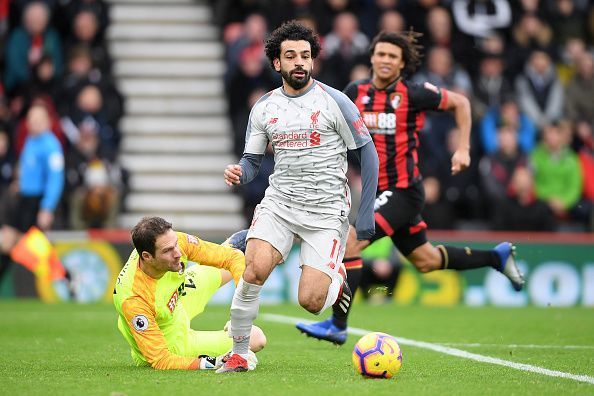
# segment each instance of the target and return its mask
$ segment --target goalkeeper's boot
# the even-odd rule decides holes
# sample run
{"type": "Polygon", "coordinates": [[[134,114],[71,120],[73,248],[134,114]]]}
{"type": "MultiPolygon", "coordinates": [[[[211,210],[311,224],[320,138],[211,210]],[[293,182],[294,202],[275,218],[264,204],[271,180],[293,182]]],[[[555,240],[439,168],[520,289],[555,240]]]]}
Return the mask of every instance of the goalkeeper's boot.
{"type": "Polygon", "coordinates": [[[236,232],[227,238],[222,244],[222,245],[231,247],[239,250],[245,253],[246,247],[246,237],[249,230],[245,229],[236,232]]]}
{"type": "Polygon", "coordinates": [[[497,269],[507,277],[516,291],[521,291],[525,283],[525,279],[517,266],[515,259],[515,246],[509,242],[502,242],[492,250],[496,253],[500,260],[501,266],[497,269]]]}
{"type": "Polygon", "coordinates": [[[238,354],[232,353],[225,361],[221,367],[216,370],[216,373],[237,372],[243,372],[248,371],[248,361],[244,358],[238,354]]]}
{"type": "Polygon", "coordinates": [[[347,337],[346,322],[349,310],[351,305],[352,293],[347,282],[344,281],[337,300],[332,306],[333,314],[330,318],[324,321],[310,324],[302,323],[297,323],[296,326],[298,330],[307,335],[321,340],[325,340],[333,343],[337,345],[343,345],[346,341],[347,337]],[[344,324],[341,326],[337,326],[336,322],[344,324]]]}

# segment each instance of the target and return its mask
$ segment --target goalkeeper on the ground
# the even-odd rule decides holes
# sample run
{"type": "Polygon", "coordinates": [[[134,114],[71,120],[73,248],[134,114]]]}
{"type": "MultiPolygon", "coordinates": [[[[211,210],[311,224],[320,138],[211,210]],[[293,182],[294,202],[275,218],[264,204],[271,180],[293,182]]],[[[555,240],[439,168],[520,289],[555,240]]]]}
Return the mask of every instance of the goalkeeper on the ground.
{"type": "MultiPolygon", "coordinates": [[[[226,352],[231,351],[232,341],[225,329],[217,331],[197,331],[190,328],[190,321],[204,310],[205,305],[217,289],[234,278],[236,285],[245,270],[245,260],[242,252],[231,247],[214,244],[185,233],[174,231],[170,223],[159,217],[144,217],[131,231],[134,249],[118,277],[114,290],[114,303],[119,315],[118,328],[131,347],[131,355],[136,365],[149,365],[156,369],[214,369],[222,364],[226,352]],[[188,268],[188,261],[200,263],[188,268]]],[[[254,352],[261,350],[267,341],[260,327],[252,326],[250,348],[254,352]]],[[[258,361],[251,352],[253,369],[258,361]]]]}

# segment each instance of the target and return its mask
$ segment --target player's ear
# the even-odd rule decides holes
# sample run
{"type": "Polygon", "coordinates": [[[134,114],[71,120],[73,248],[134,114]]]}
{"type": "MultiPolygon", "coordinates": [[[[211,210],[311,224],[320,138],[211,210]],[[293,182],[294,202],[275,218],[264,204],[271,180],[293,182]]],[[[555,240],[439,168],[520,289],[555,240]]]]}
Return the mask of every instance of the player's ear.
{"type": "Polygon", "coordinates": [[[153,258],[153,257],[150,253],[146,251],[142,251],[141,256],[144,261],[152,260],[153,258]]]}
{"type": "Polygon", "coordinates": [[[281,69],[280,64],[280,60],[279,58],[275,58],[273,61],[274,69],[278,72],[280,72],[281,69]]]}

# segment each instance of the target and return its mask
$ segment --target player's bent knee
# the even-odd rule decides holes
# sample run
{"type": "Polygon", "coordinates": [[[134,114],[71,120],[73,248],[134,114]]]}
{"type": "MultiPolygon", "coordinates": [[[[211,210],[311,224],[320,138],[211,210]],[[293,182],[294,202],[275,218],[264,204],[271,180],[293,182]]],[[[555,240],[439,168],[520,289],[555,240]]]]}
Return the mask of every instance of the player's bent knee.
{"type": "Polygon", "coordinates": [[[266,345],[267,339],[262,329],[257,326],[253,325],[252,328],[250,338],[250,350],[256,353],[262,350],[266,345]]]}
{"type": "Polygon", "coordinates": [[[325,299],[313,298],[311,296],[303,297],[299,296],[299,304],[305,309],[311,313],[318,315],[322,309],[323,308],[325,299]]]}

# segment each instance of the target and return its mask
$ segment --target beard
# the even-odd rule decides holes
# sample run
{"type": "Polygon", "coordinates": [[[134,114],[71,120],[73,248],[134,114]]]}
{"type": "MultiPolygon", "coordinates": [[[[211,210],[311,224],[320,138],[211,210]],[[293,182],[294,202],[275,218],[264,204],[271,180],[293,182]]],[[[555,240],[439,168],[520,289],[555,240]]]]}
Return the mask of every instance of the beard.
{"type": "Polygon", "coordinates": [[[295,90],[299,90],[305,87],[309,81],[311,76],[311,70],[306,70],[302,68],[296,68],[290,71],[281,70],[281,74],[283,78],[291,88],[295,90]],[[296,77],[292,74],[296,71],[300,71],[305,73],[303,77],[296,77]]]}

